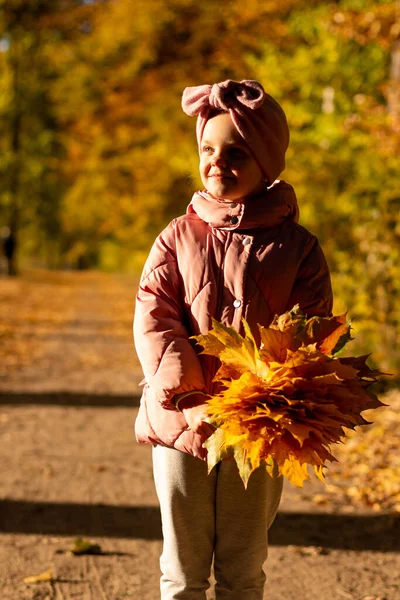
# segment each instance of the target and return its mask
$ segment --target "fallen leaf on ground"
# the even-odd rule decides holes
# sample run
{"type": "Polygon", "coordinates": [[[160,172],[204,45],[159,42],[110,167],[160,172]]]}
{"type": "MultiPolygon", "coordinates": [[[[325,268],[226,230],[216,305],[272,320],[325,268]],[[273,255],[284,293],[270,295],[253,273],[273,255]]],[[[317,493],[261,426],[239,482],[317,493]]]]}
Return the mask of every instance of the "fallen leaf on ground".
{"type": "Polygon", "coordinates": [[[367,426],[363,431],[347,432],[347,439],[345,444],[339,446],[335,454],[339,461],[330,470],[327,480],[327,491],[330,501],[340,502],[348,506],[367,506],[375,510],[389,511],[400,514],[400,464],[399,441],[398,433],[400,428],[400,395],[399,390],[391,390],[383,399],[386,405],[385,411],[374,410],[366,414],[368,421],[373,421],[372,425],[367,426]]]}
{"type": "Polygon", "coordinates": [[[101,548],[98,544],[94,544],[82,538],[79,538],[74,541],[74,544],[70,551],[73,555],[94,554],[101,554],[101,548]]]}
{"type": "Polygon", "coordinates": [[[50,569],[38,575],[34,576],[29,576],[23,579],[24,582],[28,584],[33,584],[47,582],[54,581],[54,573],[52,569],[50,569]]]}
{"type": "Polygon", "coordinates": [[[305,547],[301,549],[300,554],[304,556],[310,556],[327,555],[330,553],[329,549],[317,546],[308,546],[310,547],[305,547]]]}

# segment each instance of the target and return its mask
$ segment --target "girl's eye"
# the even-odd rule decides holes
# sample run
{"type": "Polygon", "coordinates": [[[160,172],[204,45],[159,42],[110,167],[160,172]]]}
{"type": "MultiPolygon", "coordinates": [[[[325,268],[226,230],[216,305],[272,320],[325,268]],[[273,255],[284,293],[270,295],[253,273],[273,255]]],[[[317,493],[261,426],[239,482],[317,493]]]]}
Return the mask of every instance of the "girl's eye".
{"type": "Polygon", "coordinates": [[[209,146],[204,146],[203,148],[203,152],[208,153],[208,154],[212,152],[212,148],[209,146]]]}
{"type": "Polygon", "coordinates": [[[239,148],[231,148],[230,153],[231,158],[236,159],[245,157],[246,154],[245,153],[243,149],[239,148]]]}

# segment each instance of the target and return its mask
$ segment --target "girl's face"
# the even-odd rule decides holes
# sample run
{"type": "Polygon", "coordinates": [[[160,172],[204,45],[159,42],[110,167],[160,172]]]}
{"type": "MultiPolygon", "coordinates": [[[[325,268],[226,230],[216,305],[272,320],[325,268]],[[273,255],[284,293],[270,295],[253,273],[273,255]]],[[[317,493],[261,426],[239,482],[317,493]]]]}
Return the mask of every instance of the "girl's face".
{"type": "Polygon", "coordinates": [[[220,113],[208,120],[204,129],[200,149],[200,176],[206,190],[215,197],[230,200],[236,200],[262,191],[266,186],[265,179],[261,170],[246,144],[235,127],[228,113],[220,113]]]}

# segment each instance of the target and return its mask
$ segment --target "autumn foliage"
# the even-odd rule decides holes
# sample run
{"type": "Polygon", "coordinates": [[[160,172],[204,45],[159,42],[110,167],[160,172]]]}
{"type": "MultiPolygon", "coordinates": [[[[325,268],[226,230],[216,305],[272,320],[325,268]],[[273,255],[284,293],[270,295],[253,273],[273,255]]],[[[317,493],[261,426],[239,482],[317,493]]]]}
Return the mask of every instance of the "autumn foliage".
{"type": "Polygon", "coordinates": [[[350,339],[350,325],[344,316],[325,318],[315,317],[308,319],[296,305],[291,311],[276,317],[268,328],[259,326],[261,345],[258,349],[248,324],[243,320],[244,336],[214,320],[212,330],[207,334],[194,337],[206,353],[217,356],[222,363],[214,379],[223,385],[223,390],[208,401],[210,421],[216,426],[216,431],[205,443],[208,453],[209,471],[222,459],[233,456],[237,463],[241,477],[245,485],[254,469],[264,464],[269,474],[280,473],[300,488],[309,477],[307,466],[311,465],[319,479],[324,480],[323,469],[328,461],[336,461],[330,447],[344,438],[346,429],[353,429],[368,422],[360,415],[363,410],[379,407],[383,404],[369,388],[381,372],[369,368],[366,363],[368,356],[338,358],[334,356],[350,339]]]}

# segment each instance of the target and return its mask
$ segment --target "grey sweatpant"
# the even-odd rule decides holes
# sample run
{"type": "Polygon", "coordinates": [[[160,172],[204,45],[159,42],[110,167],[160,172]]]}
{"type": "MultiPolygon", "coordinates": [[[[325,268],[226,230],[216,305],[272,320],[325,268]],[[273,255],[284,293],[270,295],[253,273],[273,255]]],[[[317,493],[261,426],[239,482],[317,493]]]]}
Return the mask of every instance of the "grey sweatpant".
{"type": "Polygon", "coordinates": [[[213,557],[214,561],[215,591],[217,600],[262,600],[265,580],[263,565],[267,557],[268,543],[268,530],[277,512],[282,490],[282,477],[272,479],[263,468],[257,469],[251,476],[246,491],[239,476],[235,461],[225,461],[217,465],[208,476],[206,462],[185,453],[157,445],[153,450],[153,461],[155,485],[160,504],[164,542],[160,563],[161,569],[161,600],[205,600],[213,557]]]}

